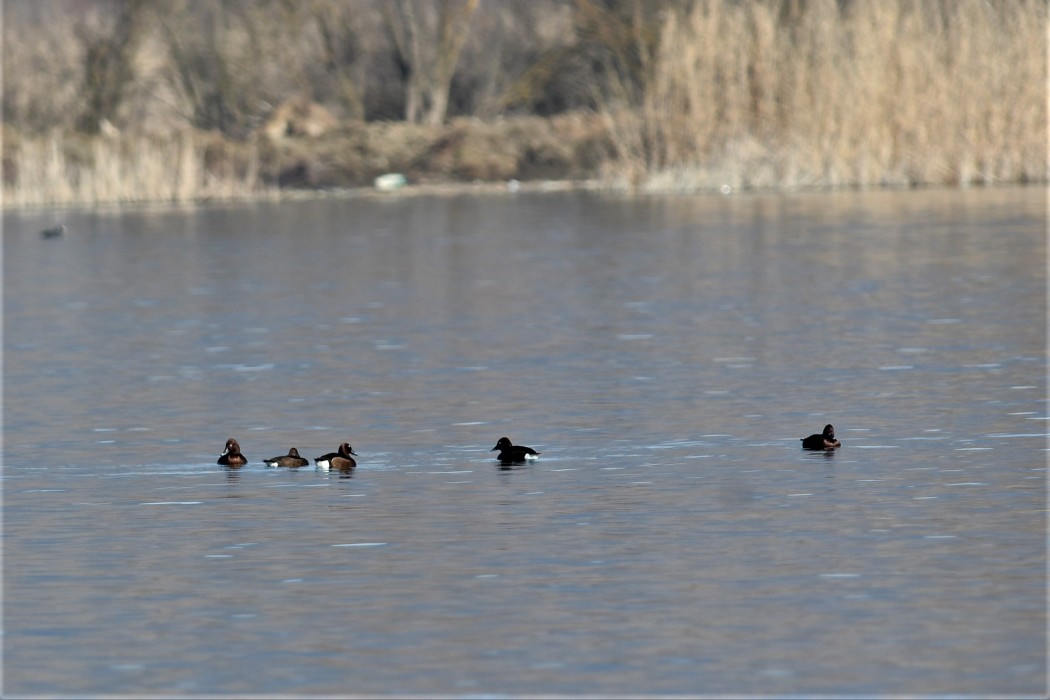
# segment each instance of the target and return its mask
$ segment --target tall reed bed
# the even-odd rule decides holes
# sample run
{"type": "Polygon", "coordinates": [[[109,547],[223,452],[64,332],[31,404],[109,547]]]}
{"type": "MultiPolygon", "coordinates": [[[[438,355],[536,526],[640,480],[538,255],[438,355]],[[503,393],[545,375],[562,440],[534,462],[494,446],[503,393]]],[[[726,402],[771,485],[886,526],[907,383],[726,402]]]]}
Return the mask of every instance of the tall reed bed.
{"type": "Polygon", "coordinates": [[[698,0],[664,16],[640,110],[608,110],[618,146],[617,176],[640,188],[671,189],[807,186],[956,185],[1047,180],[1047,3],[1043,0],[858,0],[756,1],[698,0]]]}
{"type": "Polygon", "coordinates": [[[87,139],[71,135],[54,134],[49,136],[16,139],[4,146],[4,207],[88,205],[100,203],[184,202],[214,199],[235,199],[260,195],[263,191],[259,183],[257,150],[252,146],[246,146],[243,153],[232,153],[230,144],[207,134],[188,131],[164,137],[119,135],[87,139]]]}

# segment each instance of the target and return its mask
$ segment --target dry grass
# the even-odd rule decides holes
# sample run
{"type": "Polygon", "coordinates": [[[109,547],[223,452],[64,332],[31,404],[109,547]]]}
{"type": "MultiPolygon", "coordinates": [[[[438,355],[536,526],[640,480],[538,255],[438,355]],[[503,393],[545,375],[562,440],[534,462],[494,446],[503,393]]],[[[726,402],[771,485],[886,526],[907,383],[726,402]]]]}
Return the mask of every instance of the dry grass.
{"type": "Polygon", "coordinates": [[[594,177],[601,161],[608,158],[613,149],[601,119],[597,115],[576,113],[544,118],[530,116],[484,121],[458,117],[441,127],[398,122],[354,122],[315,138],[291,138],[262,143],[260,173],[264,182],[278,183],[283,187],[325,189],[370,186],[376,176],[391,172],[403,173],[413,185],[461,182],[555,179],[584,179],[594,177]]]}
{"type": "MultiPolygon", "coordinates": [[[[273,192],[275,187],[326,188],[368,185],[381,172],[403,172],[415,183],[605,177],[609,185],[649,190],[687,191],[723,188],[854,187],[1046,182],[1048,175],[1047,118],[1047,0],[694,0],[667,4],[665,11],[638,14],[637,22],[615,26],[638,32],[636,61],[621,61],[602,74],[611,82],[595,92],[608,101],[600,116],[568,113],[546,118],[527,116],[487,121],[460,117],[441,127],[349,120],[319,138],[236,141],[129,108],[124,131],[88,138],[60,124],[44,135],[29,127],[77,112],[78,97],[50,82],[16,78],[24,73],[11,67],[55,56],[34,53],[7,28],[5,114],[18,116],[3,129],[3,206],[28,206],[242,198],[273,192]],[[636,63],[641,76],[621,72],[636,63]]],[[[175,95],[152,87],[159,78],[144,69],[132,95],[175,95]]],[[[66,83],[78,79],[74,56],[50,70],[66,83]]],[[[247,94],[245,102],[255,104],[262,96],[247,94]]],[[[268,84],[253,78],[248,87],[268,84]]],[[[244,134],[253,134],[246,116],[244,134]]]]}
{"type": "Polygon", "coordinates": [[[619,159],[608,172],[625,184],[646,189],[701,189],[722,187],[828,187],[931,184],[956,185],[1040,181],[1047,179],[1047,4],[1042,0],[955,0],[857,0],[842,5],[834,0],[811,0],[792,18],[791,4],[769,0],[741,4],[727,0],[698,0],[687,10],[667,13],[641,110],[609,108],[606,115],[619,147],[619,159]]]}
{"type": "Polygon", "coordinates": [[[3,205],[9,207],[216,200],[276,195],[278,188],[306,190],[370,187],[375,177],[388,172],[403,172],[413,184],[504,182],[509,180],[590,179],[614,150],[600,118],[593,114],[563,114],[551,118],[523,117],[486,122],[458,117],[442,128],[399,122],[350,123],[319,136],[270,140],[262,137],[244,144],[215,134],[186,131],[169,136],[124,134],[91,137],[73,134],[25,137],[7,128],[3,146],[4,174],[3,205]]]}
{"type": "Polygon", "coordinates": [[[256,150],[250,145],[237,145],[212,135],[188,131],[166,137],[124,136],[87,138],[74,135],[60,135],[20,138],[10,133],[5,134],[3,205],[7,207],[62,205],[89,205],[102,203],[175,202],[246,198],[266,193],[259,183],[256,150]]]}

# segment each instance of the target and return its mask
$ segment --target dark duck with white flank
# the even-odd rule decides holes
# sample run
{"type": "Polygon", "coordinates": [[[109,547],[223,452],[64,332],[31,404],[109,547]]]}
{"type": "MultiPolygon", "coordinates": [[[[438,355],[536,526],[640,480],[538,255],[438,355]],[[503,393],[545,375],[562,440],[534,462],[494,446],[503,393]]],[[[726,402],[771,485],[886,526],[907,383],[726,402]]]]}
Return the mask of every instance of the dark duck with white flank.
{"type": "Polygon", "coordinates": [[[296,447],[291,447],[286,455],[263,460],[268,466],[281,467],[299,467],[309,465],[309,461],[301,457],[296,447]]]}
{"type": "Polygon", "coordinates": [[[821,434],[813,434],[801,439],[803,449],[814,450],[832,450],[841,446],[841,442],[836,439],[834,429],[832,425],[828,423],[821,434]]]}
{"type": "Polygon", "coordinates": [[[357,465],[356,461],[350,456],[356,454],[348,443],[342,443],[339,447],[337,452],[329,453],[315,459],[314,461],[317,466],[326,470],[333,469],[343,471],[354,469],[357,465]]]}
{"type": "Polygon", "coordinates": [[[540,453],[529,447],[518,445],[513,445],[509,438],[505,437],[501,437],[491,451],[499,450],[500,452],[497,458],[503,466],[523,463],[529,460],[537,459],[540,453]]]}

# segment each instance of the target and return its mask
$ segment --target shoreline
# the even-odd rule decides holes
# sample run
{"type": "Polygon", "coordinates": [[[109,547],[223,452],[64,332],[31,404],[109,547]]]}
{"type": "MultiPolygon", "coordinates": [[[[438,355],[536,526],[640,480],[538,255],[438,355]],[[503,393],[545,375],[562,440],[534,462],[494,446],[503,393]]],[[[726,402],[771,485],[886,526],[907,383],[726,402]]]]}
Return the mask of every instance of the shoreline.
{"type": "Polygon", "coordinates": [[[633,196],[853,191],[1045,185],[1050,178],[1045,163],[1003,170],[974,163],[945,169],[936,176],[894,162],[881,169],[865,168],[863,160],[837,160],[822,168],[811,163],[821,155],[800,143],[792,146],[749,139],[725,144],[719,151],[660,168],[646,166],[624,154],[605,115],[576,113],[545,119],[535,117],[503,118],[490,123],[458,118],[443,126],[427,127],[400,122],[348,123],[316,136],[270,137],[260,133],[239,142],[217,133],[189,130],[168,134],[124,133],[93,137],[74,133],[33,136],[4,128],[2,204],[3,211],[300,200],[310,198],[530,193],[574,190],[633,196]]]}
{"type": "Polygon", "coordinates": [[[389,192],[373,187],[296,188],[275,188],[254,193],[227,197],[205,197],[188,200],[157,199],[152,200],[14,204],[0,202],[0,212],[9,213],[52,211],[175,208],[221,205],[314,201],[318,200],[391,199],[419,197],[500,196],[530,195],[552,193],[580,192],[621,197],[664,197],[774,195],[898,192],[913,191],[945,191],[1022,189],[1036,187],[1046,188],[1047,182],[1009,182],[957,185],[938,184],[846,186],[799,185],[795,186],[730,188],[726,186],[667,189],[616,187],[598,179],[570,180],[552,180],[493,182],[438,182],[410,183],[389,192]]]}
{"type": "Polygon", "coordinates": [[[570,9],[552,34],[515,36],[518,58],[504,65],[503,43],[527,17],[518,13],[479,29],[487,61],[467,60],[457,68],[461,80],[442,87],[457,108],[424,118],[408,111],[407,74],[360,72],[369,60],[389,66],[390,38],[343,17],[339,37],[375,40],[335,57],[312,32],[335,17],[321,10],[340,7],[327,1],[306,8],[288,28],[264,10],[247,14],[221,6],[213,47],[198,47],[191,37],[213,21],[186,8],[182,23],[170,23],[150,10],[127,28],[141,32],[140,55],[91,57],[88,28],[78,29],[76,13],[46,17],[28,13],[20,20],[39,31],[13,34],[23,52],[12,58],[11,89],[1,126],[3,209],[267,200],[321,196],[362,196],[377,182],[408,195],[499,191],[513,182],[512,190],[582,189],[643,195],[1047,184],[1046,11],[1046,1],[831,3],[736,2],[672,3],[570,9]],[[127,71],[119,85],[112,66],[91,81],[88,61],[121,60],[127,71]],[[248,49],[243,41],[249,16],[268,43],[248,49]],[[64,51],[42,54],[39,33],[64,51]],[[95,102],[119,87],[119,101],[105,106],[95,102]],[[227,67],[224,73],[196,71],[204,65],[227,67]],[[45,56],[52,71],[30,70],[45,56]]]}
{"type": "Polygon", "coordinates": [[[445,182],[410,183],[392,191],[385,191],[372,187],[292,188],[275,188],[224,197],[203,197],[185,200],[162,199],[123,201],[110,201],[49,203],[45,202],[21,204],[4,201],[0,204],[0,212],[23,212],[51,210],[135,209],[157,207],[188,207],[229,204],[246,204],[266,202],[305,201],[331,199],[393,199],[406,197],[480,195],[487,196],[581,191],[594,192],[612,192],[617,191],[602,185],[598,180],[559,180],[461,183],[445,182]]]}

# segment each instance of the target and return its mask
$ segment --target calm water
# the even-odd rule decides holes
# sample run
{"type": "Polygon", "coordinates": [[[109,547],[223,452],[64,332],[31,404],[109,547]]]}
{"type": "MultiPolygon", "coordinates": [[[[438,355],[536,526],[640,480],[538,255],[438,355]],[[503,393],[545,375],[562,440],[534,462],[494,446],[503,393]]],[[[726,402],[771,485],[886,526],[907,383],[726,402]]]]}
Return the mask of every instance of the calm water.
{"type": "Polygon", "coordinates": [[[7,695],[165,694],[239,695],[1042,694],[1046,689],[1046,195],[1042,189],[631,199],[582,194],[321,201],[180,209],[5,213],[3,234],[4,290],[4,690],[7,695]],[[353,476],[263,466],[292,445],[312,459],[345,441],[360,454],[353,476]],[[489,450],[503,434],[544,453],[535,465],[501,471],[489,450]],[[798,439],[832,421],[844,446],[835,454],[804,454],[798,439]],[[228,472],[214,462],[228,437],[237,437],[251,464],[228,472]],[[70,230],[59,240],[39,237],[60,215],[70,230]]]}

